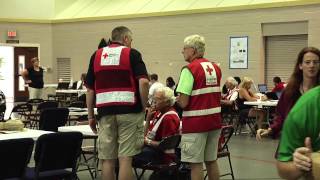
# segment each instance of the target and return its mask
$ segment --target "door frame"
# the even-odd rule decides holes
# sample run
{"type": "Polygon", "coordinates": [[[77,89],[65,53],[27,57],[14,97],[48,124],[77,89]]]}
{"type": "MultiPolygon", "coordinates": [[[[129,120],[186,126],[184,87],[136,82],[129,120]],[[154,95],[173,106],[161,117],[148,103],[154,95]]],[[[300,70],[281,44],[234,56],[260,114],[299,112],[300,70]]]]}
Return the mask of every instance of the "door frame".
{"type": "MultiPolygon", "coordinates": [[[[12,48],[17,47],[36,47],[38,50],[38,57],[40,57],[40,44],[36,43],[22,43],[16,44],[4,43],[0,43],[0,46],[5,46],[14,47],[12,48]]],[[[13,97],[13,102],[15,98],[15,97],[14,95],[13,97]]],[[[14,59],[11,60],[14,62],[14,59]]],[[[13,82],[12,82],[13,84],[15,83],[13,82]]],[[[14,66],[15,68],[15,63],[14,66]]],[[[13,93],[14,94],[15,96],[15,93],[13,93]]],[[[13,70],[14,72],[14,69],[13,70]]]]}
{"type": "Polygon", "coordinates": [[[36,43],[21,43],[17,44],[5,43],[0,43],[0,46],[4,46],[17,47],[37,47],[38,49],[38,58],[39,56],[41,60],[40,48],[40,44],[36,43]]]}

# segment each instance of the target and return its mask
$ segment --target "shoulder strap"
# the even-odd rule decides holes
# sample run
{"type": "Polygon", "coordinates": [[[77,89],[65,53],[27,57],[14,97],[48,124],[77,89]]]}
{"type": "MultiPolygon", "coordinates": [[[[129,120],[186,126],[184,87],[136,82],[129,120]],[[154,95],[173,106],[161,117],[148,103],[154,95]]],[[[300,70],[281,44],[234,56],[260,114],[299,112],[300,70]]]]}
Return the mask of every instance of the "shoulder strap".
{"type": "Polygon", "coordinates": [[[169,111],[162,115],[160,119],[157,121],[156,122],[154,126],[151,131],[155,133],[155,131],[156,133],[162,121],[165,116],[170,114],[175,115],[178,117],[179,117],[177,113],[176,112],[171,110],[172,111],[169,111]]]}

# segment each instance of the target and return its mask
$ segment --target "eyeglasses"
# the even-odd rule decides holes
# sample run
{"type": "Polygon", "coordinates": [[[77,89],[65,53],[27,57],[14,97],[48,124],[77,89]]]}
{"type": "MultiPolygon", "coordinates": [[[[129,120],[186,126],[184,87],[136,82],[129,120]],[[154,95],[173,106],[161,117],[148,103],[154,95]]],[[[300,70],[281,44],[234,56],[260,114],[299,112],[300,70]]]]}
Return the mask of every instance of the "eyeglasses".
{"type": "Polygon", "coordinates": [[[302,62],[307,65],[311,65],[312,62],[314,65],[319,65],[320,63],[320,61],[318,60],[307,60],[302,62]]]}
{"type": "Polygon", "coordinates": [[[190,49],[195,49],[193,47],[187,46],[183,48],[183,50],[190,49]]]}

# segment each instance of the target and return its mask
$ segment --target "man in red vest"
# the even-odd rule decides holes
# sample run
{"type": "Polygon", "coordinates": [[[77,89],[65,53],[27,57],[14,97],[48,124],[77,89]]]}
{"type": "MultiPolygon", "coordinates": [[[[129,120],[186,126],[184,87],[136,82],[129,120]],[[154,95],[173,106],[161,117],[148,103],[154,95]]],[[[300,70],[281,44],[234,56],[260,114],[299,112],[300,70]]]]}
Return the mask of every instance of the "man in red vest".
{"type": "Polygon", "coordinates": [[[102,180],[115,180],[115,164],[117,159],[119,159],[119,180],[133,180],[132,165],[132,157],[141,152],[144,136],[143,131],[144,111],[147,101],[149,84],[146,68],[140,53],[136,50],[131,48],[132,34],[128,27],[120,26],[112,30],[112,42],[106,47],[98,49],[91,57],[89,67],[87,74],[87,103],[89,124],[94,133],[98,133],[98,155],[102,162],[102,180]],[[94,112],[94,107],[97,107],[98,115],[99,119],[95,119],[94,112]],[[96,123],[100,126],[97,132],[96,123]]]}
{"type": "Polygon", "coordinates": [[[178,104],[183,108],[182,123],[181,156],[181,161],[190,163],[191,169],[191,176],[192,180],[203,180],[203,161],[205,163],[208,174],[209,180],[215,180],[219,179],[219,173],[217,161],[218,140],[220,135],[221,123],[220,111],[221,113],[220,101],[221,97],[220,90],[221,71],[218,65],[203,58],[205,50],[205,44],[204,37],[197,35],[192,35],[184,38],[184,47],[182,53],[186,62],[190,63],[182,69],[178,86],[176,91],[180,94],[177,99],[178,104]]]}

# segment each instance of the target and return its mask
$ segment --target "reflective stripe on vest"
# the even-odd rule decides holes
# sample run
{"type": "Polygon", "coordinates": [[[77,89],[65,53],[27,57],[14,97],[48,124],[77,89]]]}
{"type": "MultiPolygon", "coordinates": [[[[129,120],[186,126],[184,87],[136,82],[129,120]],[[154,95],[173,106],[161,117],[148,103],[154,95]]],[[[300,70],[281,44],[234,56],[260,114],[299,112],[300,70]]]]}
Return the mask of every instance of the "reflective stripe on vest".
{"type": "Polygon", "coordinates": [[[221,107],[216,107],[214,108],[207,109],[197,110],[183,111],[183,115],[182,116],[184,117],[199,116],[209,115],[217,113],[220,113],[221,111],[221,107]]]}
{"type": "Polygon", "coordinates": [[[113,91],[111,92],[107,92],[97,93],[96,96],[96,103],[97,105],[101,104],[110,103],[134,103],[135,101],[135,99],[134,92],[126,91],[113,91]]]}
{"type": "Polygon", "coordinates": [[[208,88],[203,88],[195,90],[194,89],[191,93],[191,96],[199,95],[204,94],[211,93],[220,92],[220,87],[206,87],[208,88]]]}

